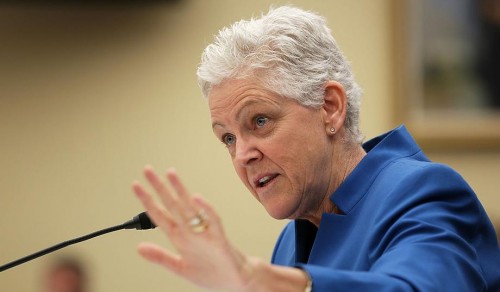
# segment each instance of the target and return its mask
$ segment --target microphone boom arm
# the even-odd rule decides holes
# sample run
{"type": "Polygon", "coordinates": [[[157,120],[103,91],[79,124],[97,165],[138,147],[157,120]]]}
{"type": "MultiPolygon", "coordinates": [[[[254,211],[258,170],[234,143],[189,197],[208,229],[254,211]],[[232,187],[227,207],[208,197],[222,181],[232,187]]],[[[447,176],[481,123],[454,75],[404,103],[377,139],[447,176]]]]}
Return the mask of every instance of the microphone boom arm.
{"type": "Polygon", "coordinates": [[[155,228],[155,226],[149,219],[146,213],[143,212],[132,219],[122,224],[106,228],[83,236],[62,242],[60,243],[32,254],[0,266],[0,273],[6,270],[34,259],[44,255],[74,244],[91,239],[98,236],[120,230],[125,229],[130,229],[134,228],[139,230],[155,228]]]}

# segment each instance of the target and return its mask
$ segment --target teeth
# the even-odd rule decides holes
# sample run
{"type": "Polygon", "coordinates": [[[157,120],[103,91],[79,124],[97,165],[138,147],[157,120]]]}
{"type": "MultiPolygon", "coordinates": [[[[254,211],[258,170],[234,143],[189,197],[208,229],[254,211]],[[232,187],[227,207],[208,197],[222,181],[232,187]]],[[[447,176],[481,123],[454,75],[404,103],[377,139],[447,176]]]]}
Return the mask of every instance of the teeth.
{"type": "Polygon", "coordinates": [[[261,187],[271,179],[271,176],[266,176],[258,180],[259,186],[261,187]]]}

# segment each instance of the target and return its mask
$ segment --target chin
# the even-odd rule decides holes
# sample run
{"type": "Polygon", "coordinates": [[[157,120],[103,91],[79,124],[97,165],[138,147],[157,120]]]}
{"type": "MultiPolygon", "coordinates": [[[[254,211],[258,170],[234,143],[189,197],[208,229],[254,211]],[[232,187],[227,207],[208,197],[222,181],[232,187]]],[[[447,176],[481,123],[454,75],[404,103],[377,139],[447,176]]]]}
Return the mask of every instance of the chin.
{"type": "Polygon", "coordinates": [[[277,204],[273,205],[269,204],[264,206],[268,214],[273,218],[278,220],[289,219],[294,219],[295,217],[293,213],[289,211],[289,208],[284,208],[282,204],[277,204]]]}

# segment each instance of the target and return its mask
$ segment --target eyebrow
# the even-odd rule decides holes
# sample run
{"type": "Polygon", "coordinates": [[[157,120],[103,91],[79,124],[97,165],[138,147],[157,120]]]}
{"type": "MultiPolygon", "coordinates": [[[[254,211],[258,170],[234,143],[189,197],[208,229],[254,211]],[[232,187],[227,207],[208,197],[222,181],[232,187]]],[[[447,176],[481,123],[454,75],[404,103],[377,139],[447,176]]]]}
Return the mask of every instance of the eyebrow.
{"type": "MultiPolygon", "coordinates": [[[[240,118],[242,112],[247,106],[255,104],[258,104],[262,102],[254,99],[251,99],[244,101],[243,104],[236,113],[236,119],[237,121],[241,119],[240,118]]],[[[212,129],[213,129],[217,126],[225,127],[224,126],[224,125],[220,123],[216,122],[213,122],[212,125],[212,129]]]]}

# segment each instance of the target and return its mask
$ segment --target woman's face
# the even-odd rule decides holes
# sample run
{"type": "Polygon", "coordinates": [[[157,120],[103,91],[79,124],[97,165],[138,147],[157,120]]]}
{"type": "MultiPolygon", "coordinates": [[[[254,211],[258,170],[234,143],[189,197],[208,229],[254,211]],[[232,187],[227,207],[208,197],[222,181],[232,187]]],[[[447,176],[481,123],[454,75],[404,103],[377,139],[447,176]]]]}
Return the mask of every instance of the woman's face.
{"type": "Polygon", "coordinates": [[[227,147],[237,174],[256,199],[263,205],[271,216],[277,219],[288,219],[304,218],[318,211],[323,200],[330,196],[332,171],[332,140],[328,134],[329,128],[325,120],[326,113],[322,108],[316,109],[303,106],[291,99],[281,97],[251,82],[240,80],[228,80],[213,88],[210,93],[208,99],[214,133],[227,147]]]}

